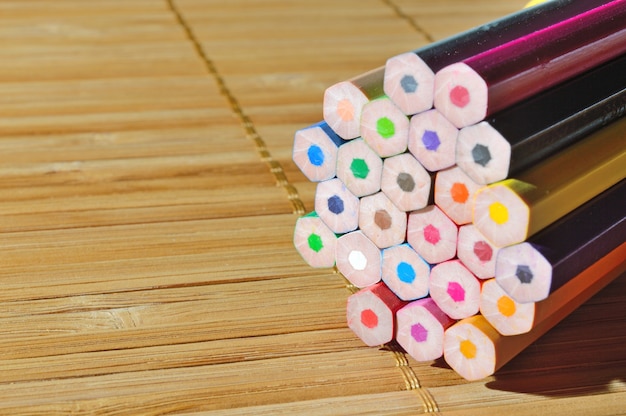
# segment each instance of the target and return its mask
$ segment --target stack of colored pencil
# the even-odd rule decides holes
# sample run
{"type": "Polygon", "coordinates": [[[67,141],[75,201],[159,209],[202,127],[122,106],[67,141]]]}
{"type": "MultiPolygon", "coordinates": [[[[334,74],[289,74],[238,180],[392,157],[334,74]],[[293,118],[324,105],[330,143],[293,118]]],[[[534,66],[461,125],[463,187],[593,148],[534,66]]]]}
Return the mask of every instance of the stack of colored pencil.
{"type": "Polygon", "coordinates": [[[296,221],[293,244],[311,267],[335,267],[356,289],[347,302],[347,325],[370,347],[396,340],[415,360],[428,361],[443,357],[456,372],[470,381],[490,375],[626,269],[626,246],[624,242],[626,202],[626,0],[598,1],[557,0],[535,6],[422,48],[390,58],[385,66],[327,88],[323,102],[324,121],[296,132],[292,159],[310,181],[317,182],[314,211],[296,221]]]}

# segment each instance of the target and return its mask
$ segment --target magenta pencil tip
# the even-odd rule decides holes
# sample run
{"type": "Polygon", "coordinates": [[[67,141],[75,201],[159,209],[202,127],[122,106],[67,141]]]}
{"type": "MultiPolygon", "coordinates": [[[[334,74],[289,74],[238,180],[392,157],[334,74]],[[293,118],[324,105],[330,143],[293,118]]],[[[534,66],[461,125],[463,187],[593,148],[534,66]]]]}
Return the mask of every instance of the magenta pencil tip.
{"type": "Polygon", "coordinates": [[[459,128],[471,125],[483,120],[487,116],[488,94],[488,86],[481,76],[469,66],[463,63],[455,63],[444,68],[435,74],[435,85],[434,106],[439,111],[452,123],[459,128]]]}

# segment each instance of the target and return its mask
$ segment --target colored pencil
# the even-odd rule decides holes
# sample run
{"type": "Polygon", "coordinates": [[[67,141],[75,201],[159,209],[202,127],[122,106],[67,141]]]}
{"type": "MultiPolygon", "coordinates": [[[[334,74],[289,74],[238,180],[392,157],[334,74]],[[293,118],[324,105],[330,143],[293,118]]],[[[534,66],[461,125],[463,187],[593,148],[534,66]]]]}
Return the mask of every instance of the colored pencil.
{"type": "Polygon", "coordinates": [[[495,245],[501,247],[523,242],[529,237],[626,177],[626,149],[623,144],[626,137],[626,116],[616,121],[519,174],[514,178],[508,179],[483,187],[475,194],[473,212],[473,222],[481,233],[495,245]]]}
{"type": "MultiPolygon", "coordinates": [[[[539,326],[546,320],[551,319],[552,312],[557,304],[568,302],[566,299],[570,299],[570,302],[581,304],[585,302],[578,299],[580,295],[590,297],[596,293],[618,276],[623,276],[626,271],[626,243],[623,242],[595,263],[591,265],[566,283],[554,292],[548,299],[535,303],[535,318],[533,322],[533,328],[539,326]],[[604,270],[600,270],[599,265],[607,263],[603,268],[608,268],[608,261],[613,262],[612,265],[616,270],[609,275],[604,270]]],[[[572,312],[576,307],[571,308],[572,312]]]]}
{"type": "Polygon", "coordinates": [[[614,58],[626,52],[626,0],[615,0],[523,36],[450,65],[436,72],[435,83],[434,106],[459,128],[477,123],[486,117],[614,58]]]}
{"type": "Polygon", "coordinates": [[[509,296],[499,284],[493,278],[483,282],[481,289],[480,302],[480,312],[491,325],[501,334],[507,336],[517,335],[525,333],[531,330],[535,319],[535,302],[522,303],[518,302],[509,296]]]}
{"type": "Polygon", "coordinates": [[[603,4],[602,0],[582,1],[571,0],[557,1],[548,2],[533,8],[523,10],[447,38],[418,49],[389,58],[384,69],[384,91],[405,114],[415,114],[429,109],[433,106],[435,73],[447,66],[462,60],[572,17],[603,4]]]}
{"type": "Polygon", "coordinates": [[[504,336],[497,332],[484,316],[479,314],[459,321],[447,329],[444,334],[444,359],[452,369],[467,380],[478,380],[493,374],[572,312],[609,283],[626,271],[626,243],[622,243],[620,246],[582,272],[560,289],[556,291],[546,300],[536,304],[535,317],[532,328],[528,333],[511,336],[504,336]]]}
{"type": "Polygon", "coordinates": [[[335,256],[337,236],[321,219],[314,211],[297,219],[294,229],[294,234],[293,239],[295,248],[303,258],[311,267],[320,268],[332,267],[335,263],[335,256]]]}
{"type": "Polygon", "coordinates": [[[469,223],[459,227],[458,233],[457,256],[470,271],[477,277],[481,279],[493,278],[495,275],[495,267],[497,255],[500,248],[494,245],[479,232],[473,223],[469,223]]]}
{"type": "Polygon", "coordinates": [[[430,278],[430,296],[442,311],[451,318],[456,319],[462,319],[474,315],[479,312],[480,298],[480,290],[481,282],[457,259],[453,259],[434,265],[431,271],[430,278]]]}
{"type": "Polygon", "coordinates": [[[377,346],[385,344],[389,342],[393,339],[396,327],[395,320],[396,312],[407,303],[400,300],[381,282],[372,286],[362,289],[348,297],[346,311],[348,327],[368,346],[377,346]]]}
{"type": "Polygon", "coordinates": [[[336,168],[338,148],[345,142],[331,130],[325,122],[320,122],[311,126],[299,130],[295,133],[293,146],[292,159],[301,172],[312,182],[317,182],[334,178],[336,175],[336,168]]]}
{"type": "Polygon", "coordinates": [[[443,343],[444,331],[453,324],[455,320],[446,315],[436,304],[432,298],[424,298],[409,303],[397,311],[396,316],[397,328],[395,338],[398,343],[411,357],[420,362],[434,360],[443,356],[443,343]]]}
{"type": "Polygon", "coordinates": [[[346,81],[342,81],[332,85],[325,90],[323,101],[323,118],[332,129],[341,137],[345,140],[349,140],[360,136],[360,121],[363,106],[368,102],[373,99],[381,97],[383,93],[384,67],[380,67],[346,81]]]}
{"type": "Polygon", "coordinates": [[[382,280],[401,300],[410,301],[425,297],[429,294],[429,279],[431,267],[409,244],[402,244],[384,249],[382,255],[382,280]]]}
{"type": "Polygon", "coordinates": [[[411,117],[410,124],[408,144],[408,149],[425,168],[432,172],[438,171],[453,166],[456,162],[456,145],[458,134],[458,129],[443,116],[437,109],[432,109],[415,115],[411,117]]]}
{"type": "Polygon", "coordinates": [[[472,201],[475,193],[482,187],[474,181],[462,170],[457,165],[437,172],[435,177],[434,188],[434,202],[444,213],[458,225],[470,223],[472,219],[472,201]]]}
{"type": "Polygon", "coordinates": [[[351,283],[358,288],[362,288],[373,285],[381,280],[382,252],[362,231],[358,230],[342,235],[337,239],[336,248],[336,266],[340,273],[351,283]]]}
{"type": "Polygon", "coordinates": [[[407,229],[407,241],[417,252],[424,259],[431,264],[439,263],[454,258],[456,251],[458,226],[450,219],[435,205],[430,205],[422,209],[410,212],[409,215],[407,229]]]}
{"type": "MultiPolygon", "coordinates": [[[[566,220],[603,195],[626,175],[626,118],[622,117],[626,107],[626,27],[621,23],[626,17],[626,0],[577,2],[556,0],[388,60],[387,65],[326,89],[324,100],[324,121],[295,132],[293,161],[306,177],[317,184],[314,211],[296,220],[293,245],[311,267],[336,267],[352,286],[361,289],[349,298],[346,312],[349,327],[369,346],[383,345],[394,338],[417,361],[428,361],[446,355],[456,366],[470,360],[469,369],[461,368],[463,378],[485,372],[484,357],[497,354],[492,340],[531,334],[552,318],[553,302],[562,302],[566,288],[576,300],[614,279],[617,260],[606,253],[620,243],[624,219],[594,212],[586,215],[603,219],[578,234],[566,220]],[[560,273],[542,293],[522,300],[501,282],[499,261],[520,266],[518,247],[533,249],[524,259],[533,283],[548,280],[532,267],[539,256],[560,273]],[[455,69],[459,63],[484,76],[485,117],[471,123],[438,104],[439,93],[447,88],[444,98],[473,105],[481,100],[467,84],[446,85],[445,73],[455,69]],[[567,244],[555,248],[542,239],[559,225],[567,244]],[[435,54],[435,48],[465,43],[472,47],[435,54]],[[391,87],[399,100],[386,93],[391,87]],[[433,65],[424,60],[430,53],[433,65]]],[[[508,271],[508,280],[523,284],[518,273],[508,271]]],[[[618,200],[613,203],[614,212],[624,211],[618,200]]],[[[621,244],[622,264],[626,248],[621,244]]]]}
{"type": "Polygon", "coordinates": [[[407,212],[423,208],[429,204],[430,200],[432,179],[431,176],[417,160],[409,152],[384,159],[381,183],[381,189],[394,204],[401,210],[407,212]]]}
{"type": "Polygon", "coordinates": [[[388,157],[402,153],[406,151],[408,145],[409,123],[409,119],[393,102],[386,97],[382,97],[371,101],[363,106],[360,124],[360,135],[371,148],[381,157],[388,157]]]}
{"type": "Polygon", "coordinates": [[[358,226],[359,198],[352,194],[338,178],[334,178],[326,181],[319,182],[316,187],[314,204],[316,213],[333,232],[339,234],[343,234],[355,230],[358,226]]]}
{"type": "Polygon", "coordinates": [[[383,161],[367,144],[363,139],[359,138],[351,141],[343,145],[339,148],[337,159],[337,176],[355,196],[360,197],[375,193],[380,190],[383,161]]]}
{"type": "Polygon", "coordinates": [[[529,98],[490,117],[485,121],[461,129],[456,146],[456,163],[475,181],[482,184],[492,183],[517,173],[622,116],[626,110],[626,54],[618,58],[597,67],[585,73],[529,98]]]}
{"type": "Polygon", "coordinates": [[[534,235],[524,242],[505,247],[499,251],[496,261],[495,278],[499,285],[514,299],[519,302],[536,302],[546,298],[573,277],[623,242],[626,234],[626,178],[579,207],[534,235]]]}
{"type": "Polygon", "coordinates": [[[396,207],[384,193],[378,191],[378,193],[361,198],[359,210],[359,229],[378,247],[382,249],[403,243],[405,240],[407,225],[407,214],[396,207]]]}
{"type": "Polygon", "coordinates": [[[435,75],[433,71],[426,63],[421,56],[419,52],[407,52],[388,59],[385,65],[384,79],[384,83],[383,87],[384,91],[392,100],[405,114],[410,115],[416,114],[430,109],[433,103],[434,87],[434,81],[435,75]]]}

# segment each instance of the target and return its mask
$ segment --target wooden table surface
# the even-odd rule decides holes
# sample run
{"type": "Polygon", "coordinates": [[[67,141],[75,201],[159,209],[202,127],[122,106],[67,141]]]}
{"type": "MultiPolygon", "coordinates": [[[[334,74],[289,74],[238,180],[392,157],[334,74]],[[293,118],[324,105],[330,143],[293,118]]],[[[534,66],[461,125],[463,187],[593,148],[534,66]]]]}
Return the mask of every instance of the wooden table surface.
{"type": "Polygon", "coordinates": [[[366,348],[345,325],[345,302],[349,293],[342,278],[331,270],[315,270],[306,265],[291,244],[296,214],[311,210],[315,188],[290,161],[294,131],[321,120],[324,88],[383,65],[387,58],[521,9],[526,1],[396,0],[226,0],[1,0],[0,5],[0,381],[0,414],[116,414],[394,415],[439,412],[449,415],[528,414],[606,415],[626,412],[626,278],[619,278],[492,377],[476,382],[465,382],[442,362],[417,363],[395,348],[366,348]]]}

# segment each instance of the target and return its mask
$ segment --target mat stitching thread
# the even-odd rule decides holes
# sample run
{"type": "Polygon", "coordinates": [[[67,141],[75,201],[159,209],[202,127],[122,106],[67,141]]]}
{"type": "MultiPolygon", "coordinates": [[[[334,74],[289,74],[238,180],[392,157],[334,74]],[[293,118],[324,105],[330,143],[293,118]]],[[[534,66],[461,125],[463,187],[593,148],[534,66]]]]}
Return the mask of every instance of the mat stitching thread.
{"type": "MultiPolygon", "coordinates": [[[[395,340],[383,345],[382,350],[389,351],[393,353],[397,366],[400,370],[404,379],[406,390],[414,391],[420,396],[425,413],[438,413],[439,410],[434,398],[428,390],[420,385],[419,379],[410,365],[405,353],[400,345],[395,340]]],[[[344,280],[345,286],[348,291],[353,294],[361,289],[351,283],[334,265],[333,272],[339,276],[344,280]]]]}
{"type": "Polygon", "coordinates": [[[208,57],[199,41],[183,16],[172,0],[166,0],[167,5],[184,31],[187,37],[192,44],[196,52],[203,62],[208,72],[215,80],[221,93],[228,101],[232,111],[238,116],[246,133],[246,137],[253,142],[261,158],[268,166],[276,181],[277,185],[282,187],[287,192],[287,196],[292,205],[294,214],[301,215],[305,214],[305,207],[296,188],[289,183],[283,168],[281,164],[272,157],[263,139],[257,131],[252,121],[245,113],[237,100],[227,86],[225,81],[218,71],[213,61],[208,57]]]}
{"type": "Polygon", "coordinates": [[[414,29],[420,34],[425,37],[426,40],[430,43],[436,42],[435,41],[434,37],[429,33],[422,27],[410,16],[403,12],[402,9],[395,4],[390,0],[381,0],[384,4],[391,8],[397,16],[404,20],[414,29]]]}
{"type": "MultiPolygon", "coordinates": [[[[397,365],[400,369],[404,378],[407,390],[415,391],[421,398],[425,413],[439,413],[439,408],[434,398],[428,390],[420,385],[419,379],[410,365],[405,352],[394,342],[385,346],[385,349],[392,351],[396,360],[397,365]]],[[[386,5],[391,8],[398,17],[406,21],[409,25],[426,39],[430,43],[435,42],[434,37],[418,24],[412,17],[408,15],[398,6],[390,0],[380,0],[386,5]]]]}
{"type": "Polygon", "coordinates": [[[421,385],[417,376],[411,366],[406,356],[406,354],[396,341],[392,341],[384,346],[383,349],[392,352],[396,361],[396,365],[401,371],[405,381],[406,390],[413,391],[420,396],[425,413],[439,413],[439,408],[430,392],[426,388],[421,385]]]}
{"type": "MultiPolygon", "coordinates": [[[[237,100],[228,88],[223,78],[219,73],[214,63],[207,55],[190,27],[172,0],[166,0],[167,5],[184,31],[199,57],[201,58],[207,70],[214,78],[222,95],[227,99],[232,110],[239,118],[246,133],[247,138],[253,142],[261,158],[269,167],[278,185],[284,188],[293,207],[293,212],[298,215],[304,215],[305,208],[296,188],[290,184],[280,163],[272,158],[264,141],[257,131],[252,121],[245,113],[237,100]]],[[[429,413],[438,412],[438,407],[431,394],[424,388],[420,386],[419,380],[410,366],[404,352],[395,344],[389,344],[384,347],[393,352],[397,365],[402,372],[407,390],[416,391],[421,397],[425,412],[429,413]]],[[[405,20],[428,40],[433,41],[432,37],[390,1],[384,0],[382,1],[393,9],[397,15],[405,20]]],[[[357,288],[350,284],[346,284],[347,289],[354,293],[357,288]]]]}

